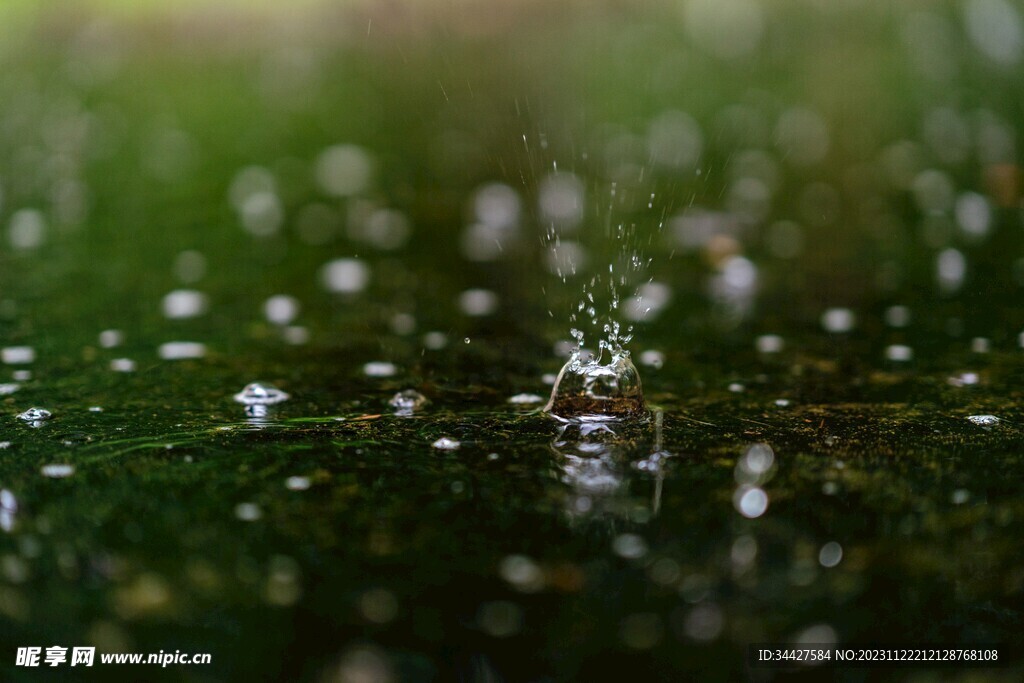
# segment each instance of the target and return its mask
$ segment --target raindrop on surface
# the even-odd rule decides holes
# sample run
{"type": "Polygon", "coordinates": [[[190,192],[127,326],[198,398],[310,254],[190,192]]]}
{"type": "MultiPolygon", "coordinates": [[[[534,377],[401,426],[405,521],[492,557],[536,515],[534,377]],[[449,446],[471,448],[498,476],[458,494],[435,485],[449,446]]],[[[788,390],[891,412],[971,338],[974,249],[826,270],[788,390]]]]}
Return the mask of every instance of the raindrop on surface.
{"type": "Polygon", "coordinates": [[[823,567],[832,568],[838,565],[842,559],[843,555],[843,550],[839,542],[831,541],[822,546],[819,553],[819,562],[823,567]]]}
{"type": "Polygon", "coordinates": [[[185,319],[201,315],[207,311],[208,301],[206,295],[201,292],[193,290],[181,289],[168,293],[163,299],[162,306],[164,315],[169,319],[185,319]]]}
{"type": "Polygon", "coordinates": [[[11,365],[18,364],[28,364],[34,362],[36,355],[34,348],[29,346],[13,346],[0,349],[0,359],[5,364],[11,365]]]}
{"type": "Polygon", "coordinates": [[[444,450],[455,450],[460,448],[461,444],[459,441],[448,437],[441,437],[432,444],[435,449],[444,450]]]}
{"type": "Polygon", "coordinates": [[[4,396],[12,394],[17,391],[21,386],[17,383],[0,383],[0,396],[4,396]]]}
{"type": "Polygon", "coordinates": [[[647,544],[643,538],[635,534],[626,533],[615,537],[612,544],[612,548],[615,554],[626,559],[638,559],[647,554],[648,550],[647,544]]]}
{"type": "Polygon", "coordinates": [[[509,398],[507,403],[516,404],[534,404],[543,402],[544,398],[538,395],[529,393],[520,393],[509,398]]]}
{"type": "Polygon", "coordinates": [[[504,557],[499,566],[499,572],[506,581],[519,590],[525,592],[535,592],[544,587],[544,574],[540,567],[528,556],[515,554],[504,557]]]}
{"type": "Polygon", "coordinates": [[[75,471],[74,465],[68,464],[48,464],[41,467],[40,472],[42,475],[50,478],[65,478],[71,476],[75,471]]]}
{"type": "Polygon", "coordinates": [[[112,371],[126,373],[134,372],[136,369],[136,364],[134,360],[126,358],[117,358],[111,360],[109,366],[112,371]]]}
{"type": "Polygon", "coordinates": [[[410,413],[424,406],[427,402],[427,398],[414,389],[408,389],[396,393],[389,401],[389,405],[394,408],[400,413],[410,413]]]}
{"type": "Polygon", "coordinates": [[[308,477],[298,476],[291,476],[286,479],[285,483],[285,487],[290,490],[297,491],[303,491],[310,488],[311,482],[308,477]]]}
{"type": "Polygon", "coordinates": [[[328,291],[343,294],[352,294],[360,292],[367,287],[370,277],[370,269],[366,264],[356,258],[340,258],[327,263],[322,267],[320,272],[321,282],[328,291]]]}
{"type": "Polygon", "coordinates": [[[196,342],[175,341],[162,344],[158,347],[158,354],[162,359],[169,360],[195,359],[204,357],[206,354],[206,348],[204,344],[196,342]]]}
{"type": "Polygon", "coordinates": [[[289,394],[273,386],[255,382],[247,385],[238,393],[233,396],[234,400],[247,406],[254,406],[258,405],[265,406],[273,405],[284,401],[290,398],[289,394]]]}
{"type": "Polygon", "coordinates": [[[34,209],[22,209],[13,214],[10,219],[8,230],[8,236],[12,247],[19,250],[28,250],[35,249],[41,246],[45,240],[47,228],[46,221],[42,212],[34,209]]]}
{"type": "Polygon", "coordinates": [[[368,188],[374,171],[374,162],[370,155],[361,147],[350,144],[331,146],[323,151],[316,160],[316,179],[324,191],[330,195],[342,197],[358,194],[368,188]]]}
{"type": "Polygon", "coordinates": [[[264,303],[264,314],[267,320],[272,323],[278,325],[287,325],[293,321],[298,314],[301,307],[297,299],[291,296],[285,295],[276,295],[267,299],[264,303]]]}
{"type": "Polygon", "coordinates": [[[742,487],[736,491],[734,498],[734,504],[737,510],[744,516],[751,519],[759,517],[767,510],[768,504],[768,497],[764,490],[756,487],[742,487]]]}
{"type": "Polygon", "coordinates": [[[302,345],[307,343],[311,336],[307,327],[290,325],[283,328],[283,338],[286,343],[293,345],[302,345]]]}
{"type": "Polygon", "coordinates": [[[965,418],[972,423],[979,426],[988,427],[996,425],[1000,420],[997,416],[991,415],[973,415],[965,418]]]}
{"type": "Polygon", "coordinates": [[[262,512],[259,506],[253,503],[245,502],[243,503],[239,503],[235,508],[235,515],[239,520],[248,522],[259,520],[262,516],[262,512]]]}
{"type": "Polygon", "coordinates": [[[366,363],[363,367],[364,374],[370,377],[391,377],[398,373],[398,367],[393,363],[382,361],[373,361],[366,363]]]}
{"type": "Polygon", "coordinates": [[[948,378],[946,382],[952,386],[959,387],[977,385],[980,381],[980,377],[978,373],[974,372],[963,372],[948,378]]]}
{"type": "Polygon", "coordinates": [[[440,350],[446,347],[448,342],[447,334],[437,331],[429,331],[423,337],[423,341],[424,347],[430,350],[440,350]]]}
{"type": "Polygon", "coordinates": [[[122,331],[114,329],[109,329],[101,332],[99,336],[99,343],[102,348],[114,348],[120,346],[125,339],[122,331]]]}
{"type": "Polygon", "coordinates": [[[822,314],[821,321],[822,327],[827,331],[831,333],[844,333],[849,332],[856,326],[856,317],[853,311],[847,308],[829,308],[822,314]]]}
{"type": "Polygon", "coordinates": [[[885,321],[888,326],[896,328],[903,328],[909,326],[911,315],[910,310],[907,306],[898,305],[889,307],[885,312],[885,321]]]}
{"type": "Polygon", "coordinates": [[[481,317],[493,314],[497,309],[499,305],[499,301],[498,297],[494,292],[484,289],[469,289],[461,293],[458,300],[460,310],[466,315],[476,317],[481,317]]]}
{"type": "Polygon", "coordinates": [[[765,354],[772,354],[781,352],[785,346],[784,340],[781,336],[773,334],[765,334],[756,338],[755,343],[756,350],[760,353],[765,354]]]}
{"type": "Polygon", "coordinates": [[[49,419],[52,417],[52,413],[45,409],[33,407],[17,415],[17,418],[26,422],[36,424],[49,419]]]}
{"type": "Polygon", "coordinates": [[[564,365],[556,380],[550,399],[544,410],[556,418],[572,421],[612,420],[621,418],[645,416],[647,412],[639,375],[627,352],[620,352],[613,355],[611,363],[604,365],[598,360],[582,361],[576,354],[564,365]]]}
{"type": "Polygon", "coordinates": [[[662,352],[655,350],[645,350],[639,354],[639,360],[642,365],[656,369],[659,369],[663,367],[666,358],[662,352]]]}
{"type": "Polygon", "coordinates": [[[885,352],[885,358],[890,361],[897,362],[910,362],[913,358],[913,350],[910,346],[896,344],[886,347],[885,352]]]}

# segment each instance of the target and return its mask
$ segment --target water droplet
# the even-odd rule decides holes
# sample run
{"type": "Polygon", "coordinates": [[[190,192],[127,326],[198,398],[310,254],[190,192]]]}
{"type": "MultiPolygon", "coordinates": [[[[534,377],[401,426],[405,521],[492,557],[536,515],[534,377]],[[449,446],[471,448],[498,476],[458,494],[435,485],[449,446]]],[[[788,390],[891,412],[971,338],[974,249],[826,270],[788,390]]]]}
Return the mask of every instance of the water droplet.
{"type": "Polygon", "coordinates": [[[75,467],[70,464],[48,464],[41,467],[40,471],[42,475],[51,478],[65,478],[73,475],[75,471],[75,467]]]}
{"type": "Polygon", "coordinates": [[[576,354],[564,365],[557,378],[545,411],[558,418],[565,420],[603,420],[644,416],[646,412],[640,377],[627,352],[619,351],[613,355],[611,362],[607,365],[601,364],[599,359],[584,362],[576,354]]]}
{"type": "Polygon", "coordinates": [[[784,340],[781,336],[774,334],[765,334],[756,338],[755,343],[755,347],[758,352],[764,354],[772,354],[781,352],[785,346],[784,340]]]}
{"type": "Polygon", "coordinates": [[[99,336],[99,343],[102,348],[114,348],[121,345],[124,340],[124,334],[119,330],[109,329],[101,332],[99,336]]]}
{"type": "Polygon", "coordinates": [[[993,415],[973,415],[965,418],[972,423],[979,426],[988,427],[996,425],[1000,420],[999,418],[993,415]]]}
{"type": "Polygon", "coordinates": [[[885,312],[885,321],[888,326],[896,328],[903,328],[909,325],[911,317],[910,309],[906,306],[898,305],[887,308],[885,312]]]}
{"type": "Polygon", "coordinates": [[[544,587],[544,575],[540,567],[529,557],[522,555],[510,555],[503,558],[499,566],[499,571],[502,577],[510,584],[517,589],[524,592],[535,592],[544,587]]]}
{"type": "Polygon", "coordinates": [[[520,393],[509,398],[508,402],[512,404],[534,404],[543,402],[544,398],[538,395],[529,393],[520,393]]]}
{"type": "Polygon", "coordinates": [[[16,383],[0,383],[0,396],[4,396],[12,394],[20,388],[20,384],[16,383]]]}
{"type": "Polygon", "coordinates": [[[126,373],[134,372],[136,369],[136,364],[134,360],[126,358],[119,358],[115,359],[112,359],[109,366],[112,371],[126,373]]]}
{"type": "Polygon", "coordinates": [[[285,342],[292,345],[302,345],[307,343],[310,338],[309,330],[303,326],[297,326],[291,325],[283,328],[283,337],[285,342]]]}
{"type": "Polygon", "coordinates": [[[262,515],[262,512],[259,506],[253,503],[246,502],[238,504],[235,508],[235,516],[242,521],[255,521],[260,519],[262,515]]]}
{"type": "Polygon", "coordinates": [[[734,497],[734,504],[737,510],[744,516],[751,519],[759,517],[767,510],[768,504],[768,497],[763,489],[755,487],[741,487],[737,491],[734,497]]]}
{"type": "Polygon", "coordinates": [[[647,544],[642,537],[635,534],[625,533],[618,536],[613,540],[612,547],[613,551],[619,556],[628,559],[638,559],[647,554],[648,549],[647,544]]]}
{"type": "Polygon", "coordinates": [[[663,367],[666,358],[662,352],[655,350],[645,350],[639,354],[639,360],[642,365],[656,369],[659,369],[663,367]]]}
{"type": "Polygon", "coordinates": [[[169,292],[163,299],[162,306],[165,317],[172,319],[185,319],[202,315],[208,309],[208,301],[206,295],[201,292],[193,290],[182,289],[169,292]]]}
{"type": "Polygon", "coordinates": [[[0,359],[5,364],[11,365],[18,364],[28,364],[35,361],[36,355],[34,348],[29,346],[14,346],[0,349],[0,359]]]}
{"type": "Polygon", "coordinates": [[[328,291],[341,294],[355,294],[365,289],[369,282],[370,276],[370,270],[368,266],[358,259],[352,258],[340,258],[327,263],[321,269],[320,274],[321,282],[328,291]]]}
{"type": "Polygon", "coordinates": [[[195,359],[204,357],[206,354],[206,348],[204,344],[196,342],[178,341],[161,344],[158,348],[158,354],[162,359],[169,360],[195,359]]]}
{"type": "Polygon", "coordinates": [[[315,173],[317,181],[325,192],[331,195],[342,197],[358,194],[367,189],[371,181],[374,169],[374,161],[367,151],[358,146],[350,144],[343,144],[330,147],[323,151],[316,160],[315,173]]]}
{"type": "Polygon", "coordinates": [[[399,413],[410,413],[421,408],[428,402],[425,396],[413,389],[408,389],[396,393],[389,401],[389,405],[394,408],[399,413]]]}
{"type": "Polygon", "coordinates": [[[895,362],[910,362],[913,358],[913,350],[910,346],[896,344],[886,347],[885,352],[885,358],[890,361],[895,362]]]}
{"type": "Polygon", "coordinates": [[[514,603],[507,601],[483,602],[477,610],[476,621],[482,631],[495,638],[504,638],[515,635],[522,629],[523,615],[522,609],[514,603]]]}
{"type": "Polygon", "coordinates": [[[758,443],[750,446],[739,460],[735,470],[735,477],[738,483],[749,485],[760,484],[767,480],[775,460],[773,449],[768,444],[758,443]]]}
{"type": "Polygon", "coordinates": [[[45,409],[33,407],[17,415],[17,418],[23,421],[36,425],[52,417],[52,413],[45,409]]]}
{"type": "Polygon", "coordinates": [[[978,384],[981,380],[979,373],[967,371],[969,372],[963,372],[948,378],[947,383],[955,387],[972,386],[978,384]]]}
{"type": "Polygon", "coordinates": [[[264,314],[267,320],[272,323],[278,325],[287,325],[293,321],[300,311],[301,306],[296,298],[286,295],[276,295],[267,299],[264,303],[264,314]]]}
{"type": "Polygon", "coordinates": [[[291,476],[286,479],[285,483],[285,487],[290,490],[297,491],[303,491],[309,489],[312,481],[307,477],[299,476],[291,476]]]}
{"type": "Polygon", "coordinates": [[[819,562],[823,567],[832,568],[839,564],[843,556],[843,550],[840,544],[832,540],[821,547],[819,554],[819,562]]]}
{"type": "Polygon", "coordinates": [[[370,377],[391,377],[398,373],[398,367],[393,363],[381,361],[367,362],[363,367],[364,374],[370,377]]]}
{"type": "Polygon", "coordinates": [[[479,317],[487,316],[492,314],[497,310],[499,303],[498,297],[494,292],[484,289],[469,289],[460,294],[458,303],[461,311],[468,316],[479,317]]]}
{"type": "Polygon", "coordinates": [[[441,437],[432,444],[433,447],[440,450],[456,450],[460,448],[461,444],[459,441],[448,437],[441,437]]]}
{"type": "Polygon", "coordinates": [[[267,406],[276,404],[284,401],[290,398],[289,394],[273,386],[255,382],[247,385],[238,393],[233,396],[234,400],[247,406],[267,406]]]}
{"type": "Polygon", "coordinates": [[[424,347],[430,350],[440,350],[446,347],[448,342],[447,334],[437,331],[430,331],[424,335],[423,340],[424,347]]]}
{"type": "Polygon", "coordinates": [[[823,314],[821,320],[822,327],[827,331],[831,333],[846,333],[851,331],[856,325],[856,316],[852,310],[845,308],[829,308],[823,314]]]}
{"type": "Polygon", "coordinates": [[[464,343],[466,344],[470,344],[471,343],[471,339],[469,337],[465,337],[464,339],[464,343]]]}

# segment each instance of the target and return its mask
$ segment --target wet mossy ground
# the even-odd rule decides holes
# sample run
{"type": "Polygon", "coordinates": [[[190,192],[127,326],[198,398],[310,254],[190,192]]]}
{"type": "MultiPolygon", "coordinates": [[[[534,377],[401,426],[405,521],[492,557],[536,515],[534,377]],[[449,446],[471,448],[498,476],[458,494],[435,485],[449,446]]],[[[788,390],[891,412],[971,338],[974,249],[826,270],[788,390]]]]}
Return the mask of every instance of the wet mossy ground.
{"type": "MultiPolygon", "coordinates": [[[[32,373],[0,401],[0,554],[0,680],[373,681],[516,681],[1021,680],[1024,387],[1022,248],[1018,151],[994,165],[972,156],[948,162],[920,133],[934,108],[955,109],[970,126],[995,117],[1024,140],[1019,68],[994,67],[966,42],[950,50],[961,66],[952,84],[921,78],[902,41],[903,12],[886,4],[780,5],[766,14],[764,53],[742,64],[716,59],[690,45],[676,5],[595,3],[533,8],[490,28],[446,14],[405,22],[401,13],[321,15],[292,35],[257,22],[38,11],[4,29],[0,61],[0,347],[31,345],[36,361],[2,369],[32,373]],[[653,277],[673,294],[662,313],[636,324],[631,351],[660,350],[663,366],[638,365],[652,419],[584,431],[507,400],[522,391],[546,397],[587,278],[634,251],[650,264],[621,294],[653,277]],[[1002,667],[987,670],[845,669],[784,673],[746,666],[747,642],[791,642],[810,634],[840,643],[1001,644],[1002,667]],[[753,149],[776,170],[778,185],[763,218],[725,231],[724,246],[686,251],[671,222],[689,206],[726,215],[740,158],[753,149]],[[939,167],[957,192],[987,193],[991,232],[983,239],[917,208],[913,187],[891,180],[882,159],[909,139],[924,171],[939,167]],[[556,165],[586,185],[586,214],[576,235],[591,261],[575,278],[552,274],[537,190],[556,165]],[[96,646],[100,652],[209,652],[210,666],[28,670],[14,665],[17,646],[96,646]],[[475,190],[499,181],[521,199],[520,236],[496,262],[473,262],[462,250],[475,190]],[[651,121],[677,110],[688,112],[704,131],[700,174],[650,166],[645,139],[651,121]],[[233,178],[254,164],[274,176],[284,219],[272,235],[249,234],[228,199],[233,178]],[[774,122],[793,107],[813,107],[829,125],[832,150],[817,166],[792,165],[773,137],[774,122]],[[360,197],[332,197],[316,184],[317,155],[339,143],[359,145],[375,163],[374,183],[360,197]],[[401,212],[410,224],[409,241],[389,251],[356,238],[348,223],[367,206],[401,212]],[[724,252],[754,263],[759,287],[738,311],[709,295],[724,252]],[[335,258],[360,258],[372,274],[364,291],[325,292],[320,267],[335,258]],[[272,383],[292,396],[259,421],[231,398],[252,380],[272,383]],[[267,297],[296,296],[308,342],[295,345],[262,312],[267,297]],[[37,249],[14,249],[9,225],[21,209],[41,210],[48,230],[37,249]],[[183,287],[206,293],[210,310],[192,319],[167,320],[161,297],[183,287]],[[772,224],[805,222],[800,256],[783,258],[769,248],[772,224]],[[960,249],[967,273],[956,292],[936,285],[935,255],[960,249]],[[841,198],[831,224],[804,210],[807,189],[825,183],[841,198]],[[488,289],[500,303],[492,315],[468,316],[457,301],[468,288],[488,289]],[[737,468],[754,443],[771,447],[773,466],[752,480],[737,468]],[[328,208],[324,241],[310,243],[297,217],[312,205],[328,208]],[[156,348],[175,339],[204,343],[201,359],[162,360],[156,348]],[[184,249],[205,255],[205,277],[185,283],[173,266],[184,249]],[[858,324],[844,334],[821,329],[827,307],[850,307],[858,324]],[[396,415],[387,401],[408,388],[430,401],[411,416],[396,415]],[[54,413],[36,429],[14,417],[34,405],[54,413]],[[908,306],[914,315],[903,328],[884,322],[890,305],[908,306]],[[762,489],[768,508],[743,507],[743,485],[762,489]],[[781,334],[784,350],[758,354],[757,337],[781,334]],[[394,376],[367,377],[364,363],[394,362],[394,376]],[[103,349],[97,335],[108,328],[124,332],[121,346],[103,349]],[[892,343],[912,348],[910,361],[885,360],[892,343]],[[74,466],[68,478],[43,476],[52,463],[74,466]],[[605,165],[613,146],[636,166],[605,165]],[[965,419],[982,413],[1001,420],[986,428],[965,419]],[[133,373],[111,370],[117,357],[135,361],[133,373]],[[410,316],[416,329],[395,330],[396,315],[410,316]],[[454,451],[432,446],[442,436],[461,443],[454,451]],[[444,349],[425,343],[426,332],[439,333],[444,349]]],[[[926,9],[956,26],[962,4],[945,1],[926,9]]]]}

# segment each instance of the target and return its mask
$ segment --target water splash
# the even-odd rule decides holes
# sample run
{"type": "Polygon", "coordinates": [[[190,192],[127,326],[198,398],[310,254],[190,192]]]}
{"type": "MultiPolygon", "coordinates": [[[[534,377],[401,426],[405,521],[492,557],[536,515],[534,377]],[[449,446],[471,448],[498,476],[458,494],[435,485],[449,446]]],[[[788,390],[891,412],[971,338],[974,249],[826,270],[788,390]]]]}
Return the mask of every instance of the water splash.
{"type": "Polygon", "coordinates": [[[631,359],[628,351],[619,348],[612,352],[610,363],[603,364],[600,356],[591,360],[583,360],[577,350],[562,369],[557,378],[545,411],[560,420],[586,422],[645,417],[647,413],[639,374],[631,359]]]}

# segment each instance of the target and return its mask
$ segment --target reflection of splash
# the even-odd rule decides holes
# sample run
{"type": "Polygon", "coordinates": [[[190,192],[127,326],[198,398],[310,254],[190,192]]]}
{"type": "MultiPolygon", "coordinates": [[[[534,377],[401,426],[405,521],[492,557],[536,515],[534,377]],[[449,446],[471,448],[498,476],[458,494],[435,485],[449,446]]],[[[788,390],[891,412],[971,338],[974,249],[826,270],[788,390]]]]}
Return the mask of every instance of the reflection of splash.
{"type": "Polygon", "coordinates": [[[590,515],[609,516],[630,516],[637,507],[637,499],[630,495],[630,483],[639,476],[647,475],[655,480],[650,500],[643,506],[652,517],[659,512],[664,474],[664,464],[670,454],[663,450],[661,440],[662,413],[659,409],[655,414],[654,444],[652,449],[647,430],[640,434],[626,434],[624,425],[607,422],[569,423],[561,425],[551,447],[557,458],[560,479],[572,489],[565,508],[569,517],[581,517],[590,515]]]}

